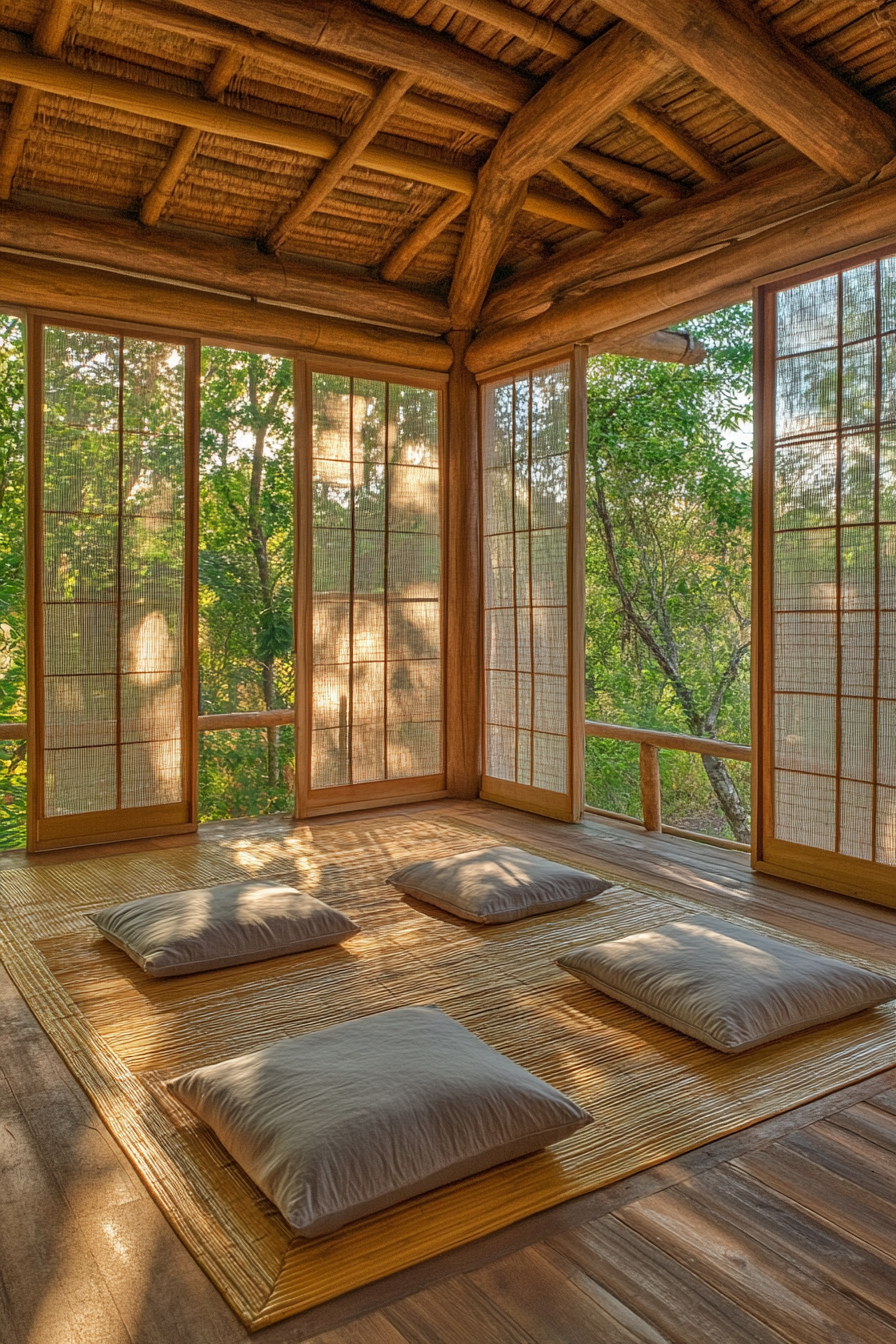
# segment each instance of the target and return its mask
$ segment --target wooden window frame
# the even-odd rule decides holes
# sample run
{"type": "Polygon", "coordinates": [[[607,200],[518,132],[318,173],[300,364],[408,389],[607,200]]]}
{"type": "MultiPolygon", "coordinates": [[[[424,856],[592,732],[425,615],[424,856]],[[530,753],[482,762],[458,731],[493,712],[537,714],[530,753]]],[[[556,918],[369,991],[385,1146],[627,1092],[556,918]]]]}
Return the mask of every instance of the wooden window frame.
{"type": "Polygon", "coordinates": [[[294,379],[296,443],[295,470],[295,670],[296,742],[295,817],[299,819],[371,808],[447,798],[446,777],[447,738],[445,669],[449,610],[447,579],[448,549],[447,431],[447,374],[350,358],[318,356],[296,358],[294,379]],[[438,393],[439,454],[441,697],[442,713],[441,750],[442,769],[438,774],[319,788],[311,787],[313,684],[313,457],[312,378],[317,372],[432,389],[438,393]]]}
{"type": "Polygon", "coordinates": [[[569,491],[567,535],[567,792],[560,793],[489,776],[486,772],[486,751],[485,638],[485,569],[484,546],[486,520],[482,509],[479,542],[482,565],[480,597],[480,645],[482,652],[481,734],[483,775],[480,796],[486,800],[568,822],[578,822],[584,813],[585,595],[585,474],[587,451],[587,380],[588,346],[578,343],[529,361],[516,362],[479,376],[480,498],[483,494],[482,446],[485,436],[485,400],[481,391],[487,386],[508,381],[567,361],[569,365],[568,487],[569,491]]]}
{"type": "Polygon", "coordinates": [[[112,321],[41,309],[28,311],[26,318],[26,646],[26,677],[28,704],[28,771],[27,848],[34,852],[194,832],[198,827],[198,577],[199,405],[200,338],[166,328],[112,321]],[[186,799],[178,803],[48,817],[44,815],[44,743],[42,549],[44,330],[51,326],[123,338],[137,338],[185,347],[184,398],[184,561],[182,639],[183,780],[186,799]]]}
{"type": "Polygon", "coordinates": [[[774,701],[774,563],[776,299],[779,292],[896,255],[893,243],[870,250],[852,250],[812,267],[791,270],[754,288],[754,335],[755,437],[754,479],[752,736],[754,753],[752,783],[752,867],[762,872],[887,906],[896,907],[896,868],[875,861],[826,851],[778,839],[774,832],[775,780],[774,701]]]}

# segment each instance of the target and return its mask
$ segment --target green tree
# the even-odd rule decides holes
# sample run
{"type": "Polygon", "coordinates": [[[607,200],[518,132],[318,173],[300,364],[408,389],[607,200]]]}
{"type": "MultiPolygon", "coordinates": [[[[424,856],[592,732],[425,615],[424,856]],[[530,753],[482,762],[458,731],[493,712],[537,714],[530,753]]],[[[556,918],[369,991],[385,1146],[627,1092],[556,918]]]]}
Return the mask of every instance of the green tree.
{"type": "MultiPolygon", "coordinates": [[[[205,347],[202,362],[200,456],[200,679],[201,713],[281,708],[293,703],[293,484],[292,363],[271,356],[217,347],[205,347]]],[[[226,816],[234,804],[234,782],[251,778],[254,749],[248,733],[229,738],[215,733],[213,741],[201,744],[206,758],[204,811],[226,816]]],[[[284,782],[280,729],[266,729],[265,796],[252,787],[239,810],[262,811],[289,804],[289,769],[284,782]]]]}
{"type": "MultiPolygon", "coordinates": [[[[24,721],[26,717],[25,686],[25,559],[24,554],[25,462],[24,425],[25,369],[24,331],[22,322],[14,316],[0,313],[0,721],[24,721]]],[[[12,741],[0,743],[0,849],[24,844],[26,777],[25,742],[12,741]]]]}
{"type": "MultiPolygon", "coordinates": [[[[709,737],[729,733],[742,739],[749,732],[747,678],[750,643],[750,470],[745,446],[734,441],[751,419],[751,354],[750,307],[744,304],[690,324],[710,352],[704,364],[688,367],[610,356],[593,359],[589,368],[588,534],[588,712],[709,737]]],[[[704,755],[700,759],[711,789],[736,839],[749,839],[749,814],[725,762],[704,755]]]]}

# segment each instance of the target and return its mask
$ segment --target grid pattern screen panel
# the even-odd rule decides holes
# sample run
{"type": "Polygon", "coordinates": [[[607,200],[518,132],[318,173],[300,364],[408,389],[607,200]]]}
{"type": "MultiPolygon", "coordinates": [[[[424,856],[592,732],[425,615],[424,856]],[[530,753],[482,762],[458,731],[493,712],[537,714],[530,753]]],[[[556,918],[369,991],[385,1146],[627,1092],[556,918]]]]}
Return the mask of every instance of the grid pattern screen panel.
{"type": "Polygon", "coordinates": [[[563,794],[568,792],[568,615],[567,582],[569,467],[569,366],[566,362],[484,388],[483,484],[485,739],[485,774],[491,778],[563,794]]]}
{"type": "Polygon", "coordinates": [[[896,866],[896,258],[888,258],[797,286],[777,295],[775,347],[774,724],[774,828],[777,839],[851,857],[896,866]]]}
{"type": "Polygon", "coordinates": [[[311,786],[315,789],[435,775],[442,772],[441,508],[438,393],[434,390],[333,374],[312,374],[313,492],[313,660],[311,786]]]}
{"type": "Polygon", "coordinates": [[[182,645],[184,562],[184,346],[47,326],[44,332],[44,416],[42,450],[42,592],[44,752],[43,816],[52,817],[181,802],[187,798],[182,755],[183,728],[182,645]]]}

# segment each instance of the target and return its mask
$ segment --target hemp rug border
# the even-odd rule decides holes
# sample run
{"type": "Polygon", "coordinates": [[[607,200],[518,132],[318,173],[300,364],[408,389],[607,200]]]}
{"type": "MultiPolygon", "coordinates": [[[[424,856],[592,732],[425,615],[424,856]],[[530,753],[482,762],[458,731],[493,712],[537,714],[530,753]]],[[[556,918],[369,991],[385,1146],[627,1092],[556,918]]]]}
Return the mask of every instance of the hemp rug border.
{"type": "MultiPolygon", "coordinates": [[[[734,1057],[724,1056],[586,987],[553,965],[564,949],[662,924],[708,904],[621,883],[587,904],[511,925],[474,926],[400,898],[384,879],[409,858],[440,856],[508,839],[487,828],[435,813],[294,829],[281,838],[240,839],[0,873],[0,956],[25,999],[181,1239],[246,1326],[255,1330],[887,1068],[896,1050],[896,1005],[889,1004],[734,1057]],[[569,1094],[595,1115],[595,1122],[550,1150],[494,1168],[309,1242],[297,1236],[206,1128],[168,1095],[165,1080],[184,1070],[353,1017],[411,1003],[436,1003],[489,1043],[569,1094]],[[252,877],[291,881],[354,917],[364,931],[345,945],[171,980],[152,980],[102,937],[86,917],[89,911],[142,895],[252,877]]],[[[607,867],[580,857],[575,865],[611,879],[607,867]]],[[[826,951],[832,948],[776,931],[777,937],[826,951]]],[[[549,847],[520,844],[536,853],[558,857],[549,847]]],[[[725,914],[746,927],[764,927],[756,921],[725,914]]],[[[837,955],[863,965],[875,964],[837,950],[837,955]]]]}

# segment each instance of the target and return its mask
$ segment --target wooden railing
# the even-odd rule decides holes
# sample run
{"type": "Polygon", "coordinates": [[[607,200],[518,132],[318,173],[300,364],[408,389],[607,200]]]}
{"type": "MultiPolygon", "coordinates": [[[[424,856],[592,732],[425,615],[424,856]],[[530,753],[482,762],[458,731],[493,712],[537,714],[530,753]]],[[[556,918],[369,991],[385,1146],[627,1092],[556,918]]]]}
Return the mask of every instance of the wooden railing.
{"type": "Polygon", "coordinates": [[[749,846],[736,841],[665,825],[662,821],[662,795],[658,753],[660,749],[675,750],[733,760],[751,762],[754,754],[749,746],[688,735],[585,720],[585,736],[626,741],[639,744],[639,767],[642,816],[638,818],[586,805],[586,811],[640,824],[649,832],[673,834],[748,852],[749,846]]]}
{"type": "MultiPolygon", "coordinates": [[[[203,732],[232,729],[257,729],[290,724],[294,722],[294,710],[290,708],[261,711],[225,713],[216,714],[198,715],[198,731],[203,732]]],[[[28,728],[26,723],[0,723],[0,740],[19,740],[27,738],[28,728]]]]}

